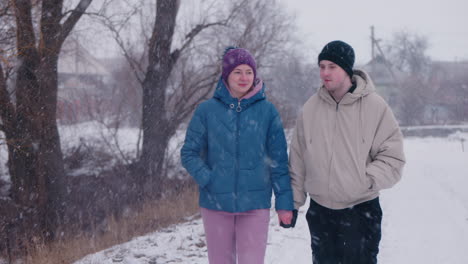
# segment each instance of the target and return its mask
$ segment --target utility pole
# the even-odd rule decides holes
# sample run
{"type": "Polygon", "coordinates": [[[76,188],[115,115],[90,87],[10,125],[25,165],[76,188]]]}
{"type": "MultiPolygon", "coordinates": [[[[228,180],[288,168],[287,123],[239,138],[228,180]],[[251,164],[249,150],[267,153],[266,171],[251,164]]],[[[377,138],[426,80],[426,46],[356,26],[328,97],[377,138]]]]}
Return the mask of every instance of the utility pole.
{"type": "Polygon", "coordinates": [[[375,51],[374,49],[375,45],[375,41],[374,26],[373,25],[369,28],[371,28],[371,38],[370,36],[371,40],[371,60],[373,61],[375,58],[375,51]]]}
{"type": "Polygon", "coordinates": [[[398,82],[398,81],[392,68],[385,56],[379,44],[380,40],[375,38],[375,29],[373,25],[369,28],[371,28],[371,50],[372,54],[371,55],[373,61],[375,58],[375,47],[376,47],[380,57],[383,59],[384,64],[391,75],[393,79],[397,84],[398,82]]]}

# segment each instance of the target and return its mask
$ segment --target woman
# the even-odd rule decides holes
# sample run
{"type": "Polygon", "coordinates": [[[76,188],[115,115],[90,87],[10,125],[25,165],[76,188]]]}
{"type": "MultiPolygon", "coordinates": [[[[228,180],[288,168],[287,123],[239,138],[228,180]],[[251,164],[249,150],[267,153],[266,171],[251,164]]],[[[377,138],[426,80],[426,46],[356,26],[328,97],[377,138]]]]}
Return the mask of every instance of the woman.
{"type": "Polygon", "coordinates": [[[229,47],[223,55],[222,75],[219,80],[213,97],[198,106],[190,122],[181,152],[182,164],[193,177],[199,186],[199,202],[207,240],[209,263],[237,263],[241,264],[252,263],[258,264],[264,262],[269,220],[269,210],[271,206],[272,190],[275,194],[275,206],[280,220],[283,224],[290,225],[292,218],[293,202],[288,169],[287,145],[280,117],[273,104],[266,100],[263,83],[256,75],[256,63],[253,57],[246,49],[229,47]]]}

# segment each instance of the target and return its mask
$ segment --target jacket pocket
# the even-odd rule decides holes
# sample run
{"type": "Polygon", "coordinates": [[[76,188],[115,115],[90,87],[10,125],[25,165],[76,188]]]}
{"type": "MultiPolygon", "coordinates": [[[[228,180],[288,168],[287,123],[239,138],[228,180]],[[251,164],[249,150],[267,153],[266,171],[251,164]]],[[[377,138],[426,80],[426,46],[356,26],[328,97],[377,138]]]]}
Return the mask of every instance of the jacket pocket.
{"type": "Polygon", "coordinates": [[[364,197],[368,195],[371,191],[369,187],[370,187],[370,181],[365,174],[360,174],[356,175],[357,174],[339,175],[333,182],[332,189],[336,198],[337,202],[343,202],[347,203],[359,200],[364,197]]]}
{"type": "Polygon", "coordinates": [[[258,167],[254,169],[245,170],[241,170],[240,184],[240,188],[249,191],[262,191],[272,187],[271,186],[271,185],[268,173],[266,172],[264,167],[258,167]]]}
{"type": "Polygon", "coordinates": [[[207,186],[207,190],[211,193],[215,194],[228,193],[233,192],[235,187],[234,176],[233,174],[232,176],[232,171],[225,169],[227,168],[219,167],[214,167],[211,172],[210,182],[209,182],[207,186]]]}

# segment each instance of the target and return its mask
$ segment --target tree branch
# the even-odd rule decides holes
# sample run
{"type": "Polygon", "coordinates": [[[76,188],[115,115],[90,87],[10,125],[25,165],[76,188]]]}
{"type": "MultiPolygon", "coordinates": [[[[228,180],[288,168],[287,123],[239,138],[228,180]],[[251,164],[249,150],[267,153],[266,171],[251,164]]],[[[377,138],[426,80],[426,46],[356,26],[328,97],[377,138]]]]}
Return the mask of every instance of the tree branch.
{"type": "Polygon", "coordinates": [[[3,68],[1,62],[0,64],[0,117],[2,120],[3,124],[0,130],[7,132],[6,130],[8,127],[12,127],[14,115],[15,117],[16,115],[15,107],[11,101],[7,88],[6,83],[6,77],[5,79],[3,68]]]}
{"type": "Polygon", "coordinates": [[[114,34],[114,39],[123,53],[124,56],[133,72],[133,73],[140,84],[142,84],[144,79],[145,78],[140,76],[144,71],[140,63],[133,58],[130,53],[125,46],[125,44],[122,38],[121,38],[119,30],[117,30],[114,26],[110,24],[106,24],[106,25],[110,31],[114,34]]]}
{"type": "Polygon", "coordinates": [[[197,35],[205,29],[213,26],[220,25],[226,25],[226,21],[219,21],[221,22],[217,22],[205,24],[200,24],[194,27],[186,36],[186,40],[185,42],[180,49],[177,49],[172,52],[171,57],[173,62],[176,62],[181,53],[182,53],[187,46],[192,42],[196,35],[197,35]]]}
{"type": "MultiPolygon", "coordinates": [[[[114,25],[110,18],[106,16],[99,13],[86,13],[94,16],[98,18],[104,26],[110,30],[113,35],[113,37],[122,52],[132,71],[137,81],[142,84],[144,78],[140,75],[144,75],[144,71],[142,67],[142,63],[135,59],[127,48],[120,34],[121,28],[114,25]]],[[[135,14],[136,11],[134,9],[122,22],[121,20],[120,25],[124,25],[130,20],[131,16],[135,14]]]]}
{"type": "Polygon", "coordinates": [[[208,23],[203,23],[199,24],[192,29],[185,37],[186,41],[184,43],[181,47],[182,48],[177,49],[172,52],[171,57],[172,61],[175,63],[182,52],[190,45],[193,40],[199,33],[208,28],[215,26],[226,26],[237,14],[243,4],[243,3],[247,1],[245,0],[244,1],[236,5],[233,9],[233,10],[226,19],[221,20],[216,22],[208,23]]]}
{"type": "Polygon", "coordinates": [[[11,6],[11,1],[8,1],[5,7],[0,10],[0,17],[7,16],[9,13],[11,6]]]}
{"type": "Polygon", "coordinates": [[[80,0],[80,1],[75,8],[75,9],[71,10],[71,13],[63,24],[60,33],[58,40],[59,40],[59,44],[62,44],[65,40],[75,25],[84,13],[89,6],[91,4],[92,0],[80,0]]]}
{"type": "Polygon", "coordinates": [[[215,72],[207,76],[201,80],[197,81],[197,85],[193,86],[189,85],[184,85],[184,87],[188,87],[187,91],[182,91],[182,97],[179,103],[175,104],[174,110],[174,114],[173,123],[176,124],[180,124],[184,120],[185,120],[195,107],[201,100],[206,99],[211,92],[212,91],[211,87],[213,87],[213,83],[216,82],[216,79],[220,72],[215,72]],[[199,98],[197,100],[193,100],[195,94],[201,91],[203,91],[200,95],[196,96],[199,98]]]}
{"type": "Polygon", "coordinates": [[[35,35],[33,27],[31,9],[32,7],[30,1],[25,1],[13,0],[13,7],[15,12],[16,24],[16,30],[17,36],[16,45],[18,49],[18,57],[30,59],[30,61],[34,61],[38,57],[36,53],[35,45],[36,45],[35,39],[35,35]]]}

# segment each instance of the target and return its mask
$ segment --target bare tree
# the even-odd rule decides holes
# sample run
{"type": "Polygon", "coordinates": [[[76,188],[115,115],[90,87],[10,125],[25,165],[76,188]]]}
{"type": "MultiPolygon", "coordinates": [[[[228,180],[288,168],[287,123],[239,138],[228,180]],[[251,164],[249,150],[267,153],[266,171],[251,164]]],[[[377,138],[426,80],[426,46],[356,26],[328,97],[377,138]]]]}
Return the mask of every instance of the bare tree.
{"type": "Polygon", "coordinates": [[[417,76],[410,76],[401,81],[399,89],[400,89],[397,95],[397,105],[398,109],[397,114],[398,119],[401,121],[402,125],[420,125],[424,124],[424,111],[425,113],[427,103],[429,102],[427,93],[429,89],[427,89],[427,84],[424,80],[417,76]]]}
{"type": "Polygon", "coordinates": [[[404,31],[402,31],[394,34],[391,44],[387,46],[387,53],[391,56],[387,56],[391,61],[394,67],[403,72],[420,75],[427,73],[430,65],[430,58],[426,54],[429,44],[427,37],[404,31]]]}
{"type": "Polygon", "coordinates": [[[100,18],[103,23],[111,32],[128,63],[130,72],[132,72],[142,88],[142,125],[143,137],[142,152],[135,167],[139,169],[137,174],[139,184],[154,193],[158,193],[158,183],[165,174],[165,163],[169,140],[175,133],[180,124],[186,120],[200,101],[208,98],[214,88],[220,73],[220,58],[225,47],[233,45],[247,48],[253,52],[260,68],[267,70],[289,55],[285,50],[290,47],[291,39],[287,32],[292,31],[291,22],[276,1],[244,1],[238,2],[209,0],[209,1],[193,1],[189,8],[189,1],[181,2],[180,9],[178,1],[157,1],[156,6],[145,6],[129,2],[125,4],[127,11],[121,10],[116,16],[114,11],[100,18]],[[146,10],[156,10],[152,15],[154,20],[145,17],[146,10]],[[137,40],[141,47],[137,47],[128,35],[137,40]],[[126,33],[128,25],[132,25],[131,32],[126,33]],[[153,26],[148,29],[148,21],[153,21],[153,26]],[[142,33],[135,34],[136,28],[140,28],[142,33]],[[141,17],[135,21],[135,16],[141,17]],[[197,17],[193,19],[195,12],[197,17]]]}
{"type": "MultiPolygon", "coordinates": [[[[116,23],[112,15],[100,18],[112,33],[129,64],[131,70],[142,88],[142,120],[141,125],[143,133],[142,151],[137,165],[140,188],[147,188],[147,192],[158,193],[158,183],[163,172],[165,153],[169,140],[174,133],[184,116],[180,114],[175,115],[176,120],[171,118],[171,113],[167,105],[171,103],[172,94],[169,87],[170,78],[174,67],[184,52],[190,48],[193,41],[198,34],[210,27],[226,25],[233,15],[234,11],[225,17],[211,21],[207,18],[203,19],[189,30],[181,39],[180,43],[177,44],[178,48],[173,48],[173,41],[175,37],[176,19],[180,5],[179,1],[171,1],[165,0],[156,2],[156,7],[149,10],[155,10],[154,19],[150,37],[142,33],[144,46],[136,49],[126,42],[123,31],[126,22],[130,20],[129,16],[122,16],[116,23]],[[146,57],[138,56],[138,52],[146,57]]],[[[142,17],[140,21],[141,28],[146,28],[147,19],[143,16],[142,3],[138,5],[126,5],[131,9],[128,14],[131,15],[138,14],[142,17]]],[[[204,76],[197,86],[212,86],[213,80],[204,76]],[[209,79],[208,85],[206,80],[209,79]]],[[[181,107],[178,112],[184,112],[186,118],[192,108],[181,105],[173,104],[174,106],[181,107]]]]}
{"type": "Polygon", "coordinates": [[[5,60],[0,63],[0,111],[2,123],[1,129],[5,134],[8,147],[8,166],[12,183],[12,196],[14,200],[25,208],[32,208],[37,210],[37,216],[41,227],[47,237],[53,237],[55,229],[63,217],[64,209],[63,201],[64,191],[64,166],[56,120],[57,90],[57,67],[59,54],[63,43],[90,4],[92,0],[80,0],[75,8],[67,11],[63,11],[63,0],[38,1],[22,0],[13,0],[10,7],[13,12],[12,18],[15,22],[16,40],[16,57],[5,60]],[[1,65],[16,64],[15,80],[15,86],[11,93],[7,87],[5,75],[5,69],[1,65]],[[38,14],[38,23],[35,22],[35,14],[38,14]]]}
{"type": "Polygon", "coordinates": [[[290,55],[281,60],[281,63],[269,71],[267,76],[267,82],[271,91],[270,99],[273,97],[281,115],[285,126],[290,127],[294,126],[297,114],[304,104],[320,85],[319,74],[317,64],[311,62],[304,59],[303,55],[293,51],[288,51],[290,55]]]}
{"type": "Polygon", "coordinates": [[[431,101],[432,107],[430,114],[430,117],[434,123],[438,123],[449,124],[453,122],[463,122],[467,121],[468,115],[468,77],[466,73],[468,68],[468,62],[458,61],[454,62],[440,61],[438,62],[434,62],[431,72],[431,78],[430,83],[432,87],[431,91],[434,95],[431,101]]]}
{"type": "Polygon", "coordinates": [[[426,54],[429,45],[427,38],[413,33],[405,32],[399,32],[394,35],[393,39],[387,46],[388,57],[393,66],[401,72],[402,76],[396,80],[398,91],[396,95],[396,99],[397,105],[396,114],[399,120],[405,125],[416,125],[424,123],[424,117],[425,107],[430,100],[432,89],[427,89],[429,82],[430,59],[426,54]]]}
{"type": "MultiPolygon", "coordinates": [[[[157,190],[158,175],[163,176],[164,164],[168,141],[182,122],[189,116],[195,107],[201,100],[206,99],[213,88],[220,71],[219,62],[223,48],[229,45],[236,45],[247,48],[253,52],[260,67],[268,67],[270,62],[275,59],[277,64],[290,39],[284,32],[288,32],[290,21],[281,10],[276,1],[259,0],[251,2],[231,3],[227,5],[227,14],[214,21],[209,21],[206,17],[196,25],[182,38],[180,47],[169,53],[170,40],[160,39],[156,40],[155,46],[152,46],[153,37],[168,34],[175,34],[167,29],[155,29],[151,38],[148,51],[150,57],[146,74],[143,84],[143,151],[140,161],[144,170],[142,174],[149,178],[156,179],[155,184],[149,184],[157,190]],[[156,56],[152,58],[152,54],[166,54],[166,58],[156,56]],[[196,36],[200,37],[194,42],[196,36]],[[153,72],[155,65],[157,70],[153,72]]],[[[157,11],[156,25],[160,25],[157,18],[161,11],[157,11]]]]}

